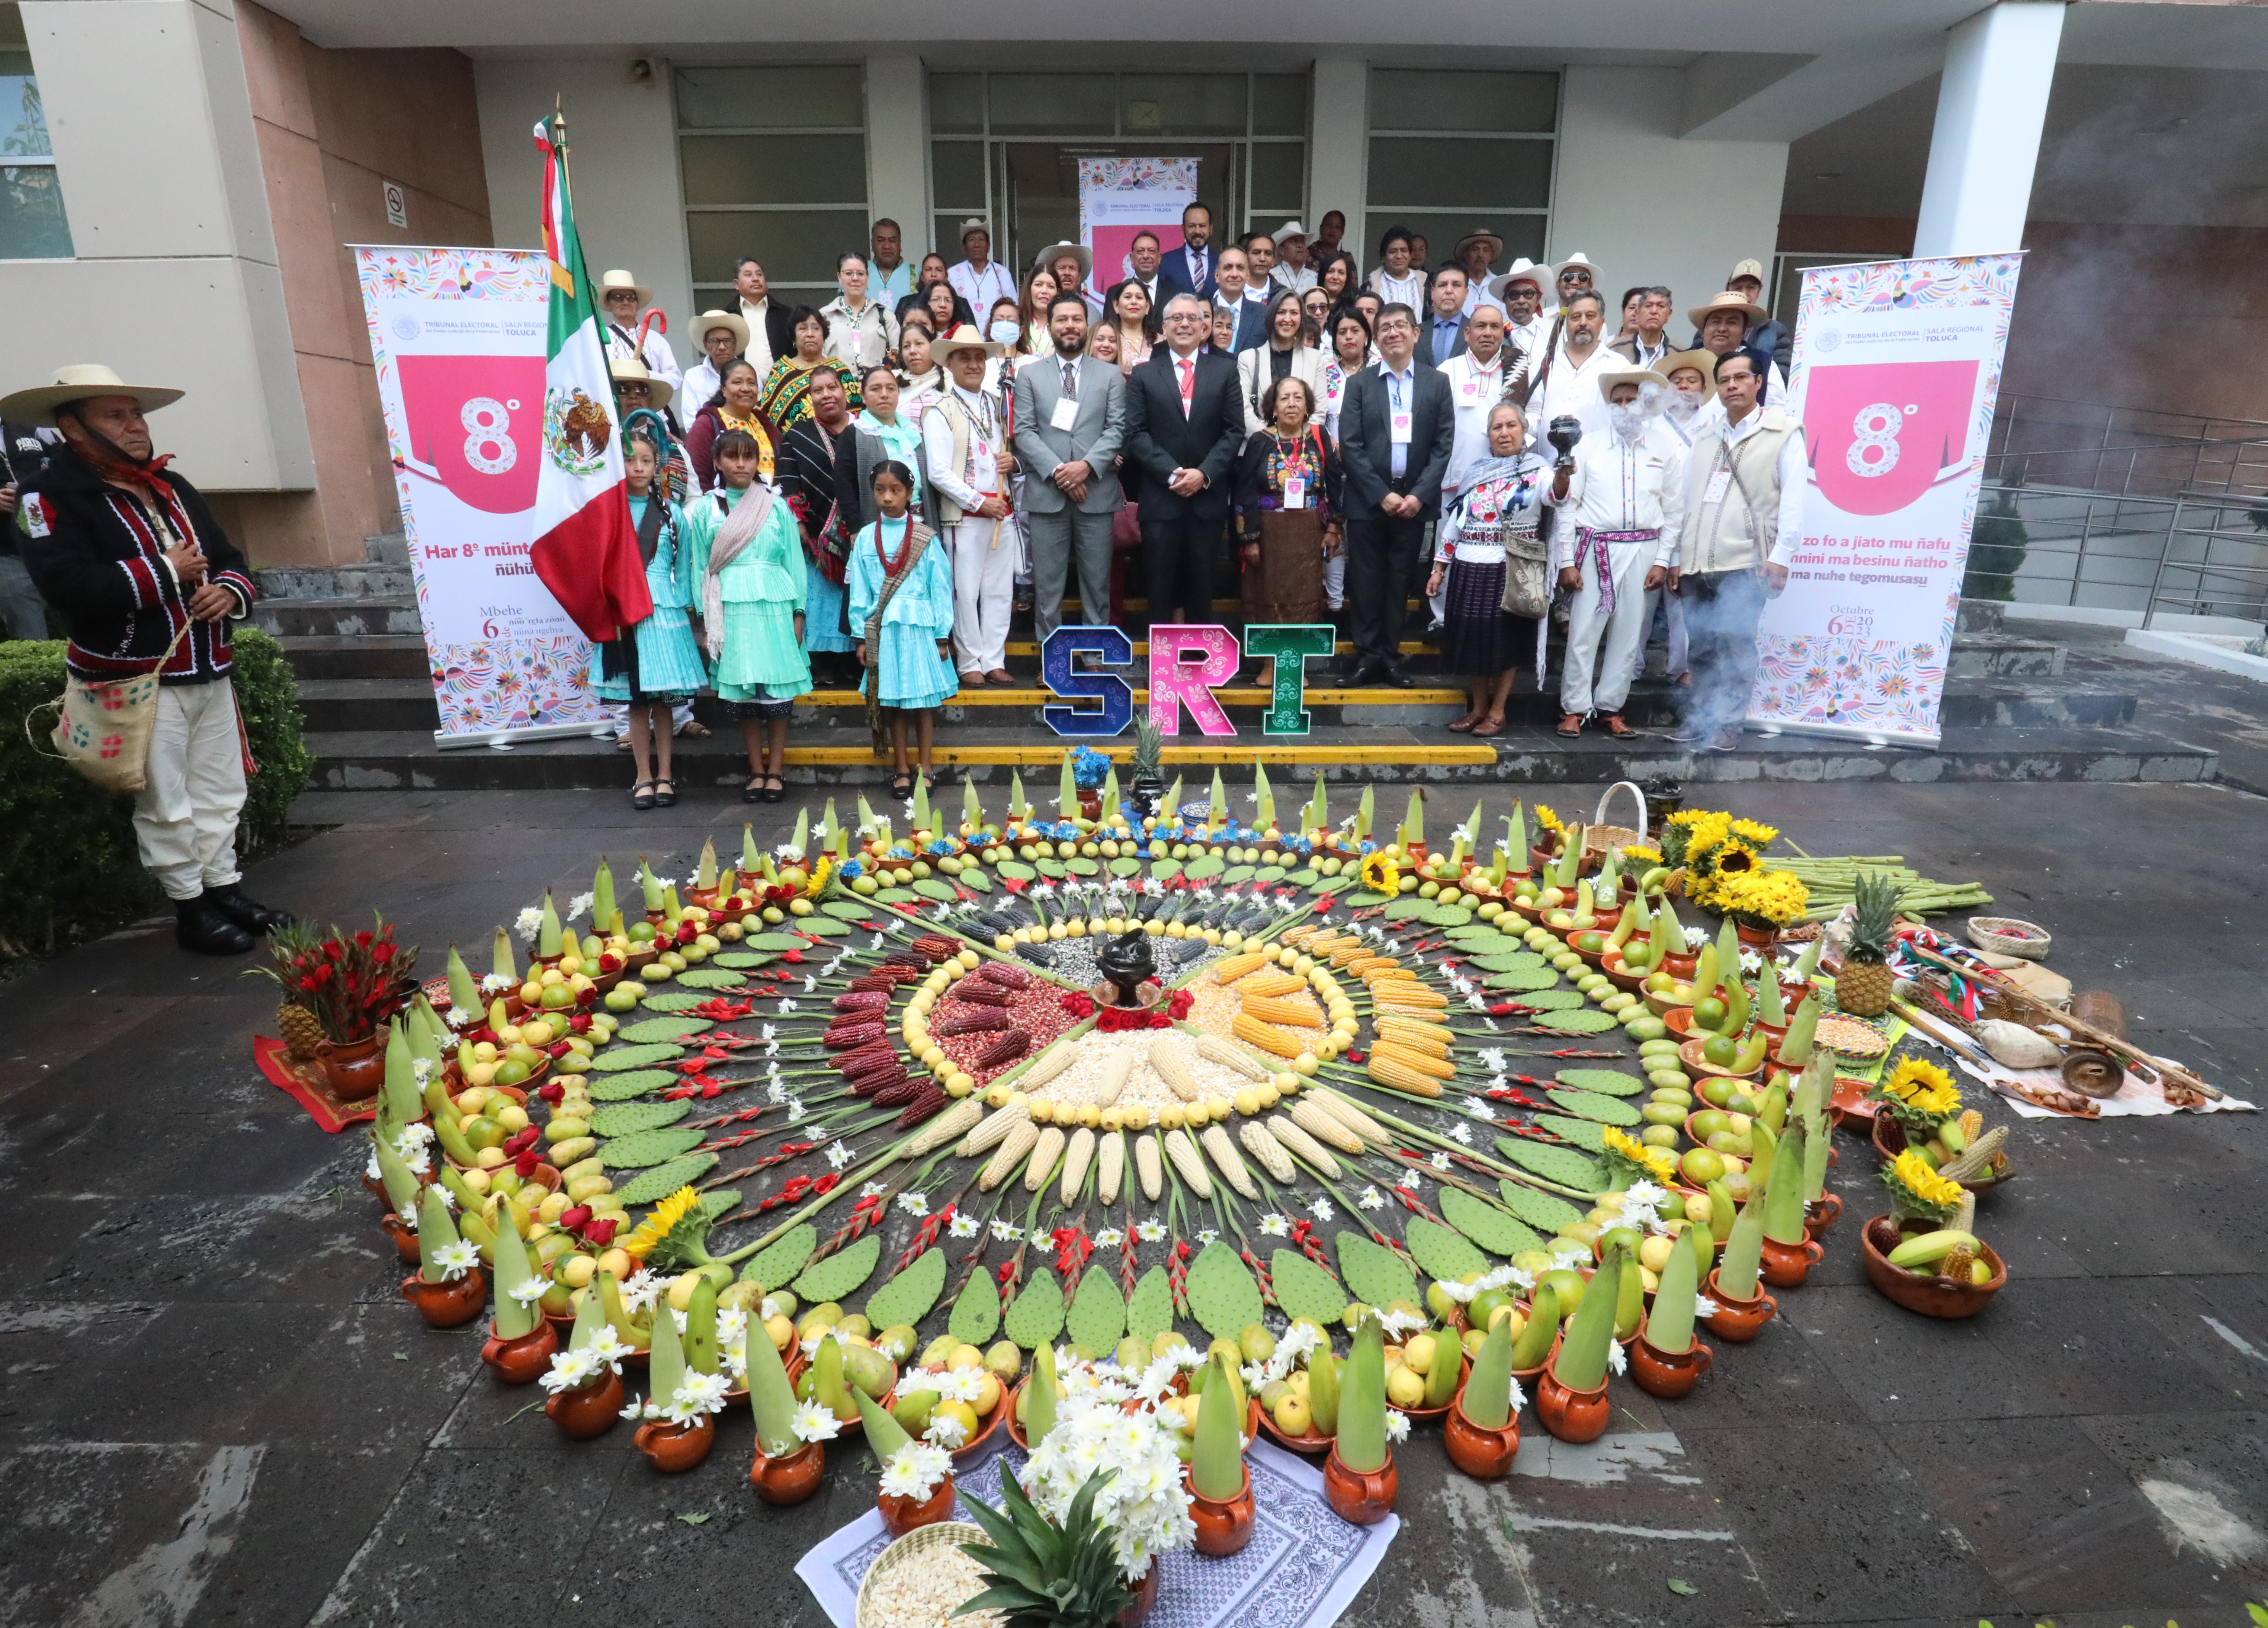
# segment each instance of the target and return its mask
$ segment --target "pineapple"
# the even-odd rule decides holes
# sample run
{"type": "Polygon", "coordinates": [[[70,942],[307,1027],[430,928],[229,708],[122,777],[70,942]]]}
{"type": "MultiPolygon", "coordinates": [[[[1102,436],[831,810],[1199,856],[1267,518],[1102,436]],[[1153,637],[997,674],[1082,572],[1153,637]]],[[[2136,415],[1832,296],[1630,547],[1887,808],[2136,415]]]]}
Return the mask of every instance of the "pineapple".
{"type": "Polygon", "coordinates": [[[1131,758],[1131,772],[1136,781],[1156,781],[1161,779],[1162,733],[1146,713],[1138,719],[1131,758]]]}
{"type": "Polygon", "coordinates": [[[1861,873],[1856,882],[1852,939],[1837,976],[1836,991],[1838,1010],[1859,1019],[1877,1017],[1888,1009],[1893,991],[1893,976],[1886,962],[1895,923],[1900,888],[1896,881],[1874,873],[1861,873]]]}
{"type": "Polygon", "coordinates": [[[311,1061],[315,1057],[317,1046],[326,1036],[314,1013],[296,1004],[285,1003],[279,1006],[277,1016],[278,1029],[291,1059],[298,1062],[311,1061]]]}

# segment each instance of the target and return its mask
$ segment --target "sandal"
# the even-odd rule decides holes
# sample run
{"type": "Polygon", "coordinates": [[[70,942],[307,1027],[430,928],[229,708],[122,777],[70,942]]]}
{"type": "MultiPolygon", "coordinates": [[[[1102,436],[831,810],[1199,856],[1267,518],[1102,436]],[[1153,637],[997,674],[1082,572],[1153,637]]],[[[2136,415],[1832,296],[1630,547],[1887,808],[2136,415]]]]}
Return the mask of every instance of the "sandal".
{"type": "Polygon", "coordinates": [[[1478,738],[1493,738],[1500,733],[1504,726],[1502,719],[1484,716],[1473,726],[1469,733],[1478,738]]]}
{"type": "Polygon", "coordinates": [[[925,775],[926,788],[933,794],[941,788],[948,788],[954,784],[950,769],[933,769],[925,775]]]}
{"type": "Polygon", "coordinates": [[[654,799],[657,806],[665,807],[674,806],[677,800],[673,777],[658,777],[654,782],[654,799]]]}
{"type": "Polygon", "coordinates": [[[891,794],[896,800],[909,800],[912,795],[914,776],[909,772],[895,775],[890,784],[891,794]]]}
{"type": "Polygon", "coordinates": [[[649,810],[656,806],[653,786],[655,783],[650,780],[640,780],[634,783],[631,799],[633,807],[640,811],[649,810]]]}
{"type": "Polygon", "coordinates": [[[1605,716],[1602,721],[1604,727],[1610,737],[1618,740],[1630,740],[1637,738],[1638,733],[1628,725],[1619,713],[1613,713],[1605,716]]]}
{"type": "Polygon", "coordinates": [[[1580,716],[1570,713],[1563,716],[1555,732],[1561,737],[1572,738],[1580,736],[1582,732],[1582,719],[1580,716]]]}

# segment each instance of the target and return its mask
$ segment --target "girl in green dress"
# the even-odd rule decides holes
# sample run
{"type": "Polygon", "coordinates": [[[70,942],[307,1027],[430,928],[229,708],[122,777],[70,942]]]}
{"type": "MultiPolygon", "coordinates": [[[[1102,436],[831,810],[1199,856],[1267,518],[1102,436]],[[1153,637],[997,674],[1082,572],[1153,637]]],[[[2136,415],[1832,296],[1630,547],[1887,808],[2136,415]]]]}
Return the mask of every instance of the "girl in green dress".
{"type": "Polygon", "coordinates": [[[915,490],[910,467],[892,459],[876,466],[871,482],[879,518],[854,538],[846,569],[849,619],[865,674],[866,708],[877,752],[880,750],[882,715],[887,712],[894,756],[893,796],[910,797],[913,770],[909,762],[909,718],[917,733],[919,769],[925,784],[934,791],[933,726],[935,711],[959,690],[950,655],[954,606],[953,575],[942,540],[908,512],[915,490]]]}
{"type": "Polygon", "coordinates": [[[718,696],[738,717],[751,770],[743,800],[778,802],[784,799],[787,726],[792,701],[812,687],[804,645],[805,570],[800,531],[792,512],[772,488],[756,483],[761,450],[752,435],[729,430],[716,439],[714,457],[724,484],[692,505],[687,518],[693,578],[718,696]]]}

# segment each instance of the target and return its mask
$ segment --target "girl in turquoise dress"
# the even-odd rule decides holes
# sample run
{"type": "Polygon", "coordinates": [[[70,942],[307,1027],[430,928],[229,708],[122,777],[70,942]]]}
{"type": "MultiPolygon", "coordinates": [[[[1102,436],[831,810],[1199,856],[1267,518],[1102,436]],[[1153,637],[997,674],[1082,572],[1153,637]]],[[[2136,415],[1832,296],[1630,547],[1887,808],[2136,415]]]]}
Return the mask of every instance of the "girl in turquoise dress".
{"type": "Polygon", "coordinates": [[[915,719],[920,773],[932,792],[939,783],[932,764],[934,713],[960,687],[949,654],[955,606],[952,570],[941,538],[908,514],[914,491],[913,475],[907,465],[892,459],[876,466],[871,482],[880,519],[856,534],[846,565],[848,616],[863,669],[869,720],[878,755],[881,747],[881,714],[887,711],[895,770],[892,792],[899,799],[912,795],[908,746],[908,719],[915,719]]]}
{"type": "Polygon", "coordinates": [[[636,762],[632,806],[642,811],[676,801],[672,769],[673,707],[694,696],[708,681],[686,611],[691,601],[688,569],[683,556],[686,516],[668,497],[668,482],[661,475],[670,438],[655,413],[643,409],[631,415],[624,431],[626,483],[632,525],[636,531],[654,609],[623,637],[600,645],[601,676],[594,690],[604,700],[628,704],[629,742],[636,762]]]}
{"type": "Polygon", "coordinates": [[[729,430],[717,438],[713,455],[723,485],[696,501],[686,519],[705,647],[713,664],[716,692],[738,718],[751,768],[744,801],[779,802],[784,796],[784,759],[791,703],[812,687],[804,644],[806,575],[800,530],[792,512],[774,489],[756,481],[762,451],[753,436],[729,430]]]}

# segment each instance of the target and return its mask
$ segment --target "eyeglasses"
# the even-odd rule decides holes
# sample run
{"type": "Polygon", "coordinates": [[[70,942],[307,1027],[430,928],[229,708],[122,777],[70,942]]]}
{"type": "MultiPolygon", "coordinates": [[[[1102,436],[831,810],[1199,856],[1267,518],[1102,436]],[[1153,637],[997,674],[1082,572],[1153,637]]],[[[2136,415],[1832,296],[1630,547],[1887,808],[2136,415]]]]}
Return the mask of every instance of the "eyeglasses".
{"type": "Polygon", "coordinates": [[[1210,319],[1198,314],[1184,311],[1167,313],[1163,320],[1168,323],[1204,323],[1210,319]]]}

